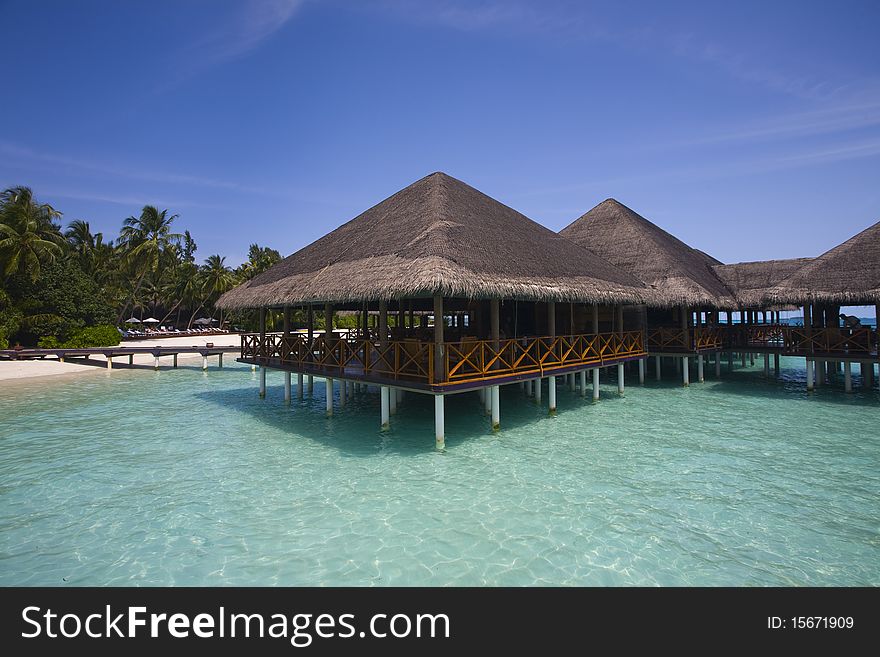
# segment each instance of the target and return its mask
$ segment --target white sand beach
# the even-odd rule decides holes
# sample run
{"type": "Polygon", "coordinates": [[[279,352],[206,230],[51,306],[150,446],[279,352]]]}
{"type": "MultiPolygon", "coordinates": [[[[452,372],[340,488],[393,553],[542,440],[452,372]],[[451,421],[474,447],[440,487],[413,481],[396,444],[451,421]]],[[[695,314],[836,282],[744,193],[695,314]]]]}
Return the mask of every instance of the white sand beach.
{"type": "MultiPolygon", "coordinates": [[[[29,360],[0,360],[0,385],[14,384],[16,380],[38,377],[73,376],[91,375],[97,372],[107,373],[106,360],[103,356],[94,356],[89,359],[78,358],[63,362],[51,357],[29,360]]],[[[239,334],[224,334],[222,335],[202,336],[192,335],[140,340],[124,341],[120,343],[120,347],[142,347],[159,346],[163,347],[182,346],[203,346],[210,342],[217,346],[238,346],[240,342],[239,334]]],[[[113,369],[136,369],[152,371],[154,367],[154,357],[149,354],[139,354],[134,356],[134,364],[129,367],[127,358],[114,358],[113,369]]],[[[179,363],[201,359],[200,354],[181,354],[178,358],[179,363]]],[[[171,367],[172,359],[169,355],[160,359],[160,367],[171,367]]],[[[217,367],[217,356],[209,358],[209,367],[217,367]]],[[[233,359],[236,354],[226,354],[225,359],[233,359]]]]}

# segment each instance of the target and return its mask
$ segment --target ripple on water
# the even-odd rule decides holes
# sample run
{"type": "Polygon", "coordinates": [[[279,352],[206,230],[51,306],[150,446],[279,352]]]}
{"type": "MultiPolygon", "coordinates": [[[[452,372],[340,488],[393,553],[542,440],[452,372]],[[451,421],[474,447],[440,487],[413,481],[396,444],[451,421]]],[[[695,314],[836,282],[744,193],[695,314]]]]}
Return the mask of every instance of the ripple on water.
{"type": "MultiPolygon", "coordinates": [[[[447,398],[447,451],[434,452],[431,398],[409,394],[387,434],[377,431],[378,394],[359,394],[331,419],[324,418],[323,386],[287,407],[277,384],[262,401],[255,395],[256,375],[241,365],[205,373],[193,367],[155,374],[122,370],[73,382],[21,382],[0,389],[0,554],[4,585],[880,585],[880,443],[877,392],[824,390],[807,397],[796,361],[785,360],[780,381],[764,382],[759,365],[684,390],[670,381],[630,387],[621,399],[612,381],[602,386],[603,401],[595,405],[560,387],[558,416],[550,418],[512,386],[502,391],[502,432],[493,435],[473,393],[447,398]]],[[[270,383],[280,384],[281,374],[270,372],[270,383]]]]}

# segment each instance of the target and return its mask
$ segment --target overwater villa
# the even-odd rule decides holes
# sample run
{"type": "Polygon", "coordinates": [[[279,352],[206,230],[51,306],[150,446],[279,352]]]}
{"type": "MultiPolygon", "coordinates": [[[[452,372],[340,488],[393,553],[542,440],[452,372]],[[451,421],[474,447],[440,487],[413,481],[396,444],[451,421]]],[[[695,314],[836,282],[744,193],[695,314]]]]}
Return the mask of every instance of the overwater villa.
{"type": "Polygon", "coordinates": [[[731,368],[734,351],[744,360],[762,352],[769,376],[769,356],[792,355],[808,359],[808,387],[813,388],[812,363],[822,363],[823,377],[832,376],[830,363],[844,363],[848,390],[852,361],[863,362],[863,384],[871,385],[877,354],[877,332],[869,329],[841,329],[836,319],[840,304],[880,304],[880,223],[819,258],[727,265],[687,245],[612,198],[599,204],[558,234],[447,174],[435,173],[417,181],[222,297],[218,305],[228,309],[257,309],[260,314],[260,333],[243,335],[240,361],[260,367],[260,395],[265,397],[267,369],[283,370],[285,400],[292,398],[291,374],[298,376],[297,395],[311,388],[314,375],[325,378],[327,414],[333,414],[335,389],[341,406],[349,395],[369,385],[379,387],[381,424],[386,428],[405,392],[434,395],[436,446],[444,447],[444,395],[477,391],[496,429],[500,424],[500,386],[516,384],[541,404],[545,393],[550,413],[555,412],[557,386],[561,381],[587,396],[589,379],[593,399],[598,399],[600,369],[615,368],[618,391],[624,393],[625,366],[631,363],[644,383],[646,359],[653,355],[658,380],[664,358],[671,358],[687,386],[691,362],[696,361],[698,381],[704,378],[704,358],[713,358],[718,377],[724,352],[731,368]],[[780,308],[805,304],[806,327],[788,327],[779,322],[780,308]],[[358,329],[346,332],[332,331],[336,312],[356,313],[358,329]],[[301,309],[307,320],[304,332],[293,332],[292,311],[301,309]],[[270,309],[284,318],[281,332],[266,324],[270,309]],[[315,314],[324,315],[323,329],[316,329],[315,314]]]}

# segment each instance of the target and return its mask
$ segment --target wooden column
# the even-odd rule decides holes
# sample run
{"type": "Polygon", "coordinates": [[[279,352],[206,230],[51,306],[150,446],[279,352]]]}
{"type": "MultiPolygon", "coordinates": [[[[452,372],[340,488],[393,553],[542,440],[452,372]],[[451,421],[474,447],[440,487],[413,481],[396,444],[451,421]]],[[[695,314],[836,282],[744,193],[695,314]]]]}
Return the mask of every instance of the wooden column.
{"type": "Polygon", "coordinates": [[[325,337],[328,341],[332,338],[333,330],[333,306],[329,303],[325,303],[324,311],[325,319],[325,331],[324,333],[325,337]]]}
{"type": "Polygon", "coordinates": [[[387,346],[388,340],[387,309],[387,300],[379,300],[379,311],[378,324],[379,340],[380,346],[384,347],[387,346]]]}
{"type": "MultiPolygon", "coordinates": [[[[555,338],[556,334],[556,305],[554,301],[547,302],[547,314],[548,324],[547,329],[550,339],[555,338]]],[[[551,414],[556,412],[556,376],[548,376],[548,399],[549,411],[551,414]]]]}
{"type": "MultiPolygon", "coordinates": [[[[445,379],[444,364],[444,329],[443,306],[443,296],[438,294],[433,296],[434,316],[434,382],[441,382],[445,379]]],[[[435,408],[435,413],[438,407],[442,424],[443,404],[442,396],[437,396],[439,406],[435,408]]],[[[438,435],[438,440],[442,440],[442,435],[438,435]]]]}
{"type": "Polygon", "coordinates": [[[308,360],[311,360],[313,355],[314,329],[314,311],[313,307],[310,303],[307,308],[307,344],[308,360]]]}
{"type": "Polygon", "coordinates": [[[291,320],[291,308],[288,306],[284,306],[283,311],[283,333],[285,337],[290,336],[291,320]]]}
{"type": "MultiPolygon", "coordinates": [[[[494,350],[496,354],[500,348],[500,299],[492,299],[490,302],[490,332],[494,350]]],[[[500,401],[500,388],[496,385],[487,390],[487,394],[489,397],[489,408],[492,418],[493,431],[500,428],[500,408],[498,408],[500,401]]],[[[491,369],[497,369],[498,363],[496,362],[491,369]]]]}
{"type": "Polygon", "coordinates": [[[599,321],[598,304],[594,303],[592,306],[592,334],[599,334],[599,321]]]}

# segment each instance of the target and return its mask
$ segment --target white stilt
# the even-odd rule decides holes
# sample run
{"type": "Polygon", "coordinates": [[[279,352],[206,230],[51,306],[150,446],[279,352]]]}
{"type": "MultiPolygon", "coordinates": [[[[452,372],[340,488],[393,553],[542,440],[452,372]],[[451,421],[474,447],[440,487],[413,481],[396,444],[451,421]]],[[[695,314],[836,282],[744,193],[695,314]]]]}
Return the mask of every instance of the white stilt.
{"type": "Polygon", "coordinates": [[[266,394],[266,368],[261,366],[259,374],[259,398],[265,398],[266,394]]]}
{"type": "Polygon", "coordinates": [[[625,390],[625,386],[624,363],[617,363],[617,373],[618,391],[620,395],[624,394],[625,390]]]}
{"type": "Polygon", "coordinates": [[[297,376],[297,389],[298,399],[303,399],[303,386],[304,376],[300,372],[297,376]]]}
{"type": "Polygon", "coordinates": [[[592,368],[592,395],[593,401],[599,401],[599,368],[592,368]]]}
{"type": "Polygon", "coordinates": [[[542,398],[542,379],[537,377],[534,381],[535,391],[535,397],[536,401],[540,406],[542,398]]]}
{"type": "MultiPolygon", "coordinates": [[[[202,367],[203,371],[208,369],[208,358],[207,356],[203,356],[203,360],[202,367]]],[[[176,354],[175,356],[175,362],[176,360],[176,354]]]]}
{"type": "Polygon", "coordinates": [[[661,356],[655,356],[655,375],[657,381],[661,381],[661,356]]]}
{"type": "Polygon", "coordinates": [[[284,372],[284,402],[291,402],[291,372],[284,372]]]}
{"type": "Polygon", "coordinates": [[[110,370],[112,369],[112,358],[114,358],[110,355],[108,355],[107,358],[107,369],[110,370]]]}
{"type": "Polygon", "coordinates": [[[704,381],[704,357],[701,353],[697,356],[698,366],[698,382],[703,383],[704,381]]]}
{"type": "Polygon", "coordinates": [[[442,451],[445,447],[445,432],[444,409],[444,395],[435,395],[435,448],[442,451]]]}
{"type": "Polygon", "coordinates": [[[380,389],[381,424],[381,429],[388,429],[390,425],[390,392],[388,386],[381,386],[380,389]]]}
{"type": "Polygon", "coordinates": [[[750,353],[750,365],[753,366],[755,365],[755,355],[754,353],[750,353]]]}
{"type": "Polygon", "coordinates": [[[548,398],[549,412],[553,415],[556,411],[556,376],[548,376],[548,398]]]}
{"type": "Polygon", "coordinates": [[[811,392],[814,388],[814,361],[808,358],[806,361],[806,374],[807,390],[811,392]]]}
{"type": "Polygon", "coordinates": [[[500,430],[500,386],[495,385],[491,387],[492,407],[492,427],[494,431],[500,430]]]}
{"type": "Polygon", "coordinates": [[[780,373],[780,355],[778,354],[774,354],[774,375],[775,377],[779,377],[780,373]]]}
{"type": "Polygon", "coordinates": [[[333,413],[333,379],[327,378],[325,381],[326,411],[326,414],[329,418],[333,413]]]}
{"type": "Polygon", "coordinates": [[[154,369],[158,371],[159,369],[159,356],[155,356],[154,359],[154,369]]]}
{"type": "Polygon", "coordinates": [[[845,392],[852,392],[852,374],[851,361],[845,361],[843,365],[844,365],[844,372],[845,392]]]}
{"type": "Polygon", "coordinates": [[[765,378],[770,378],[770,354],[765,352],[764,357],[764,374],[765,378]]]}
{"type": "Polygon", "coordinates": [[[397,394],[396,389],[389,388],[389,409],[391,415],[395,415],[397,411],[397,394]]]}
{"type": "Polygon", "coordinates": [[[486,415],[492,415],[492,400],[491,387],[482,389],[484,393],[483,397],[484,411],[486,415]]]}
{"type": "Polygon", "coordinates": [[[689,386],[689,358],[686,356],[681,358],[681,367],[683,379],[683,386],[689,386]]]}
{"type": "Polygon", "coordinates": [[[253,364],[251,368],[253,373],[254,372],[257,370],[257,365],[253,364]]]}
{"type": "Polygon", "coordinates": [[[638,362],[639,384],[645,384],[645,366],[646,362],[645,359],[640,359],[638,362]]]}
{"type": "Polygon", "coordinates": [[[587,383],[586,378],[587,372],[586,370],[581,370],[579,374],[580,374],[580,393],[582,397],[586,397],[587,383]]]}
{"type": "Polygon", "coordinates": [[[720,352],[716,352],[714,357],[715,359],[715,377],[720,379],[721,375],[721,356],[720,352]]]}

